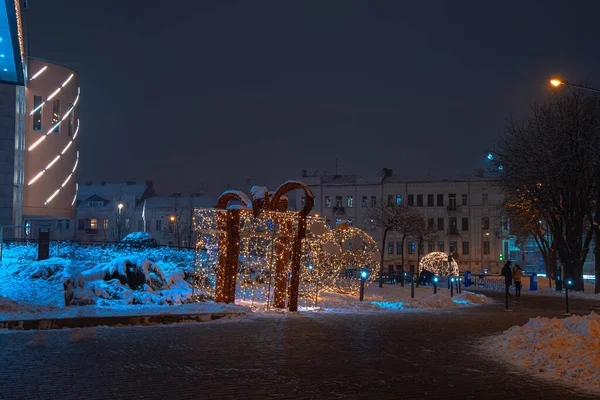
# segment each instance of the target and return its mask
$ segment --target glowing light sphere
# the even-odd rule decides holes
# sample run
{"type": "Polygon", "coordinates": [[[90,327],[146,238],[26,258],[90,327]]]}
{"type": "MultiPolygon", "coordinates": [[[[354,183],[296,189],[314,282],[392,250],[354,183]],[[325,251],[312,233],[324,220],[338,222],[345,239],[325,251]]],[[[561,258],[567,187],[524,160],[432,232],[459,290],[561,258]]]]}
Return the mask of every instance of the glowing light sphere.
{"type": "Polygon", "coordinates": [[[307,293],[314,293],[315,287],[319,286],[319,291],[328,291],[346,294],[356,294],[360,289],[361,279],[365,280],[366,285],[370,284],[375,278],[379,251],[377,245],[371,236],[360,229],[352,227],[328,231],[305,244],[304,250],[302,278],[307,293]],[[313,269],[309,270],[311,264],[313,269]]]}
{"type": "Polygon", "coordinates": [[[421,270],[427,271],[439,276],[459,276],[459,271],[458,265],[453,259],[451,264],[448,263],[448,254],[441,252],[433,252],[428,254],[422,258],[419,265],[421,270]]]}

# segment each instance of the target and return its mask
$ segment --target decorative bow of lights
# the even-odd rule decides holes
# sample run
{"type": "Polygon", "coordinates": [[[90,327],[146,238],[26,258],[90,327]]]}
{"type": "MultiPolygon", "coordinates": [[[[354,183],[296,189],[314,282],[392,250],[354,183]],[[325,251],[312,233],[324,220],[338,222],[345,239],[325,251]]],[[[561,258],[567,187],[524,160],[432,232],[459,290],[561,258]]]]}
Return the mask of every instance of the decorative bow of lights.
{"type": "Polygon", "coordinates": [[[243,192],[231,190],[224,192],[219,198],[215,208],[226,211],[225,218],[219,221],[217,228],[220,232],[218,242],[219,254],[215,288],[215,301],[220,302],[231,303],[235,301],[236,278],[240,249],[240,223],[242,210],[251,210],[254,218],[259,217],[263,214],[272,213],[273,217],[271,223],[280,233],[277,238],[275,255],[276,259],[274,295],[274,307],[285,308],[285,301],[287,296],[289,311],[297,311],[298,305],[298,295],[300,279],[300,268],[302,253],[302,240],[306,235],[307,217],[314,205],[314,195],[305,183],[295,181],[287,181],[278,188],[272,196],[265,187],[252,187],[250,198],[243,192]],[[284,195],[296,189],[304,190],[304,206],[299,212],[287,214],[288,198],[284,195]],[[290,236],[293,230],[291,218],[296,219],[297,225],[291,246],[290,281],[289,288],[287,288],[287,262],[290,258],[290,236]],[[229,204],[236,199],[240,204],[229,204]]]}

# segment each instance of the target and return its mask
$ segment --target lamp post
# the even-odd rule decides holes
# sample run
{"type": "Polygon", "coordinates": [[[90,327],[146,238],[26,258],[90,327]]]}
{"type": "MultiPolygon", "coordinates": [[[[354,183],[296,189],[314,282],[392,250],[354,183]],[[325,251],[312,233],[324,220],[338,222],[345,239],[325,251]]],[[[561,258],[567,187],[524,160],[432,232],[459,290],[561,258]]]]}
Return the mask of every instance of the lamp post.
{"type": "Polygon", "coordinates": [[[450,287],[450,291],[451,297],[453,297],[454,285],[454,277],[450,278],[450,283],[451,281],[450,287]]]}
{"type": "Polygon", "coordinates": [[[569,286],[573,285],[572,284],[572,280],[568,279],[565,286],[565,297],[566,303],[565,301],[566,309],[566,314],[569,315],[569,307],[568,296],[569,286]]]}
{"type": "Polygon", "coordinates": [[[122,210],[124,206],[123,203],[119,203],[117,207],[118,207],[117,229],[117,236],[118,241],[120,241],[122,237],[121,216],[122,210]]]}
{"type": "Polygon", "coordinates": [[[593,88],[585,86],[570,83],[566,80],[564,80],[557,78],[553,78],[550,80],[550,84],[555,87],[566,86],[574,87],[574,88],[600,93],[600,89],[593,88]]]}
{"type": "Polygon", "coordinates": [[[439,280],[437,276],[436,275],[433,279],[434,293],[434,295],[437,294],[437,286],[438,280],[439,280]]]}

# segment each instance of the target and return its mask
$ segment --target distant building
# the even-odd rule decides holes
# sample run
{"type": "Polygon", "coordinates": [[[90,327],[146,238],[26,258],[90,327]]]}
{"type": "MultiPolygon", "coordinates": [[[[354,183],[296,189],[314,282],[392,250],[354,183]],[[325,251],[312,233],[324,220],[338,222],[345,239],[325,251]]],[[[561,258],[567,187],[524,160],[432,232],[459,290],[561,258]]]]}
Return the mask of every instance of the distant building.
{"type": "MultiPolygon", "coordinates": [[[[349,224],[367,230],[381,247],[383,230],[373,225],[365,213],[368,208],[382,203],[397,204],[405,202],[416,207],[421,211],[426,222],[435,229],[436,235],[424,244],[421,256],[434,251],[452,252],[462,271],[498,273],[503,263],[503,259],[510,254],[508,222],[499,214],[503,196],[493,184],[494,180],[480,176],[464,179],[437,179],[414,181],[406,181],[396,178],[391,170],[385,168],[380,175],[363,177],[352,175],[303,176],[299,179],[306,183],[315,194],[315,205],[313,213],[325,216],[328,225],[335,227],[336,223],[347,220],[349,224]]],[[[392,232],[388,234],[383,250],[387,272],[394,273],[401,271],[401,257],[404,253],[404,272],[416,270],[418,245],[413,238],[407,238],[403,246],[399,232],[392,232]]],[[[304,201],[303,197],[297,197],[296,205],[299,209],[304,201]]]]}

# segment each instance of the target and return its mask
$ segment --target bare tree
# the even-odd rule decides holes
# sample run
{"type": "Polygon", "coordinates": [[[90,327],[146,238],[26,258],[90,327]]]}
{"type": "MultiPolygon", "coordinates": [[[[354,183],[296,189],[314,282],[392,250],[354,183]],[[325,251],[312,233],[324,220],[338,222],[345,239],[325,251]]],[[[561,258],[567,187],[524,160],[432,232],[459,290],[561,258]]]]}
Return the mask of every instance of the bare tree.
{"type": "Polygon", "coordinates": [[[172,235],[175,240],[178,249],[185,247],[192,247],[194,235],[193,228],[193,206],[191,197],[189,198],[189,202],[187,202],[179,196],[174,196],[174,202],[166,209],[167,217],[167,225],[164,229],[165,234],[172,235]]]}
{"type": "MultiPolygon", "coordinates": [[[[574,290],[583,290],[583,267],[594,232],[600,239],[600,231],[597,223],[600,219],[600,194],[599,190],[600,164],[600,96],[592,95],[579,91],[567,91],[550,96],[546,103],[533,105],[530,117],[524,121],[510,120],[507,128],[500,140],[496,160],[497,166],[502,169],[498,182],[509,202],[525,204],[540,218],[551,234],[559,258],[564,268],[565,278],[572,281],[574,290]]],[[[596,290],[600,291],[598,281],[600,272],[597,260],[596,270],[597,280],[596,290]]]]}
{"type": "MultiPolygon", "coordinates": [[[[420,216],[419,212],[412,206],[408,206],[403,203],[399,205],[382,202],[381,204],[369,208],[365,214],[371,221],[372,224],[383,229],[381,252],[380,267],[379,287],[383,287],[383,279],[385,247],[388,233],[392,231],[396,231],[402,234],[402,247],[403,249],[406,236],[410,234],[415,219],[420,216]]],[[[402,268],[404,268],[404,252],[402,252],[402,268]]]]}
{"type": "Polygon", "coordinates": [[[127,202],[124,202],[120,197],[115,199],[114,204],[114,219],[111,221],[109,221],[109,229],[111,232],[112,237],[114,241],[119,242],[128,234],[131,232],[133,223],[133,214],[132,210],[127,202]]]}
{"type": "Polygon", "coordinates": [[[414,216],[410,219],[410,224],[408,230],[411,236],[414,237],[417,243],[417,264],[416,271],[417,283],[417,287],[419,286],[420,264],[421,254],[424,253],[424,244],[426,241],[436,238],[437,232],[434,227],[428,226],[425,219],[419,212],[418,215],[414,216]]]}

